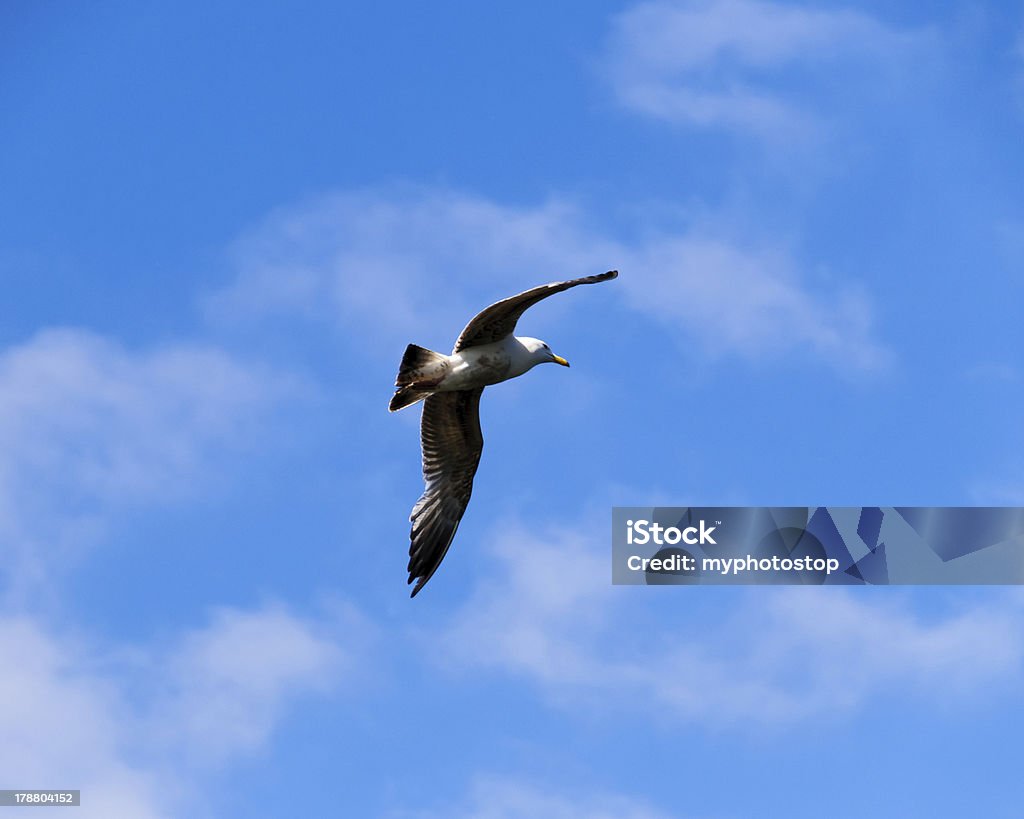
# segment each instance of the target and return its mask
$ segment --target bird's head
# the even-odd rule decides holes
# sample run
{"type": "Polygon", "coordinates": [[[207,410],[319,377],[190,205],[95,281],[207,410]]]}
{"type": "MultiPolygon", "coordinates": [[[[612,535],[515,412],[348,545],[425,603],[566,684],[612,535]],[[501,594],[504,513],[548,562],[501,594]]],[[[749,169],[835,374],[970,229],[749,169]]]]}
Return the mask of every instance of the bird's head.
{"type": "Polygon", "coordinates": [[[547,343],[535,338],[523,337],[516,338],[526,349],[531,355],[536,364],[552,362],[566,367],[570,366],[567,360],[553,353],[547,343]]]}

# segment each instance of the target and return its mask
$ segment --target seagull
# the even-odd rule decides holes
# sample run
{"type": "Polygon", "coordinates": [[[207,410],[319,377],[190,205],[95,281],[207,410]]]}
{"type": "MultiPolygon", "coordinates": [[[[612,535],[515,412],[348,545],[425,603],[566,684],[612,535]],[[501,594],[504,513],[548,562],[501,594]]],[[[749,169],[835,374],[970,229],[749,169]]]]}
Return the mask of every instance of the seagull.
{"type": "Polygon", "coordinates": [[[566,367],[570,364],[537,338],[513,336],[517,321],[529,307],[552,295],[580,285],[601,282],[616,278],[619,272],[613,270],[606,273],[542,285],[494,303],[476,315],[459,335],[450,356],[409,343],[400,365],[388,411],[394,412],[423,400],[421,420],[422,469],[426,488],[410,514],[409,584],[418,580],[410,596],[415,597],[439,567],[451,544],[469,501],[483,445],[478,406],[484,387],[522,375],[538,364],[552,362],[566,367]]]}

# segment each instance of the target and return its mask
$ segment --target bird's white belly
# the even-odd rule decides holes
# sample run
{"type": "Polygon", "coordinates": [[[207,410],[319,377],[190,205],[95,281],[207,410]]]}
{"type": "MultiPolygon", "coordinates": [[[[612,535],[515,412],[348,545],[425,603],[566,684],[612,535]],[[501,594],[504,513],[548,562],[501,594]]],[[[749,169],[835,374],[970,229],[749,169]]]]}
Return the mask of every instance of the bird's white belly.
{"type": "Polygon", "coordinates": [[[466,390],[498,383],[512,376],[512,358],[501,342],[492,344],[482,345],[452,354],[449,358],[450,369],[442,382],[437,389],[441,391],[466,390]]]}

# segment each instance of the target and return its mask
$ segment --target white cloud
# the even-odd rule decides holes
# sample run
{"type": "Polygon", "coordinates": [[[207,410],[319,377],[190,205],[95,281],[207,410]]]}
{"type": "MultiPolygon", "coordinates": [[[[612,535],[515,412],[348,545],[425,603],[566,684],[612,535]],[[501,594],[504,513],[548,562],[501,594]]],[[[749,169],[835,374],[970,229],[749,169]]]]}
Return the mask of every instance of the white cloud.
{"type": "Polygon", "coordinates": [[[801,99],[806,100],[824,72],[833,73],[844,64],[854,65],[855,76],[873,71],[912,48],[922,35],[895,31],[861,12],[755,0],[656,0],[633,6],[613,19],[604,65],[618,100],[626,107],[654,118],[697,125],[732,128],[762,136],[791,140],[815,130],[817,114],[786,89],[788,72],[797,72],[803,81],[801,99]]]}
{"type": "MultiPolygon", "coordinates": [[[[347,658],[322,626],[298,619],[280,607],[269,607],[253,613],[224,608],[214,613],[213,622],[205,629],[185,636],[167,662],[155,668],[165,687],[152,716],[165,743],[186,747],[190,762],[215,763],[238,753],[251,752],[264,746],[290,695],[328,691],[345,667],[347,658]]],[[[345,619],[355,621],[354,613],[345,619]]]]}
{"type": "Polygon", "coordinates": [[[352,675],[356,642],[367,623],[342,606],[317,619],[300,617],[275,604],[254,610],[218,609],[207,624],[150,645],[122,645],[72,630],[52,627],[28,613],[49,610],[40,600],[62,587],[63,573],[101,535],[109,519],[127,507],[183,500],[216,488],[231,462],[263,446],[273,413],[285,399],[308,395],[308,386],[298,379],[245,362],[213,346],[179,343],[137,351],[89,331],[44,330],[26,342],[0,351],[0,546],[5,596],[0,611],[0,736],[0,768],[7,782],[19,787],[82,789],[82,817],[161,817],[202,815],[205,777],[238,759],[269,747],[273,732],[298,697],[331,691],[352,675]]]}
{"type": "MultiPolygon", "coordinates": [[[[619,241],[591,227],[577,208],[556,200],[537,207],[512,207],[461,194],[420,190],[392,193],[358,192],[325,197],[297,210],[279,213],[235,247],[238,278],[226,289],[210,297],[209,310],[219,319],[285,312],[335,321],[359,343],[360,351],[372,346],[394,356],[408,340],[446,350],[469,317],[494,299],[543,282],[617,267],[623,275],[605,293],[654,318],[683,345],[715,354],[735,354],[757,359],[802,351],[841,368],[870,369],[885,363],[886,353],[872,337],[867,300],[852,287],[813,287],[800,276],[800,265],[784,246],[737,243],[706,229],[694,228],[684,233],[650,233],[635,242],[619,241]]],[[[544,310],[565,310],[554,299],[544,310]]]]}
{"type": "Polygon", "coordinates": [[[967,380],[978,383],[1004,386],[1018,384],[1021,380],[1021,372],[1019,367],[1004,360],[983,360],[970,366],[964,371],[964,376],[967,380]]]}
{"type": "Polygon", "coordinates": [[[195,771],[200,764],[224,764],[265,747],[271,734],[297,695],[334,688],[345,674],[347,647],[342,647],[329,624],[300,618],[273,606],[253,611],[222,609],[208,626],[180,636],[164,653],[125,647],[104,648],[84,642],[81,634],[56,634],[27,617],[0,617],[0,697],[5,705],[0,711],[0,768],[8,787],[81,789],[82,804],[75,816],[149,818],[202,815],[201,780],[195,771]]]}
{"type": "Polygon", "coordinates": [[[1016,478],[1001,482],[990,479],[975,481],[970,487],[971,502],[976,505],[1015,506],[1024,506],[1024,483],[1016,478]]]}
{"type": "Polygon", "coordinates": [[[669,819],[670,815],[650,806],[644,799],[605,792],[592,788],[579,792],[571,792],[562,782],[556,787],[545,787],[508,777],[490,775],[477,777],[473,782],[469,793],[458,805],[446,807],[443,811],[399,812],[395,819],[430,819],[435,816],[450,819],[534,819],[539,816],[548,819],[669,819]]]}
{"type": "Polygon", "coordinates": [[[736,352],[753,359],[781,356],[795,350],[805,350],[840,368],[868,370],[884,366],[889,354],[871,338],[870,308],[865,297],[851,287],[816,294],[800,280],[794,259],[783,248],[744,248],[712,236],[697,234],[676,238],[666,237],[632,250],[632,268],[644,274],[625,283],[634,306],[664,321],[667,326],[684,326],[683,333],[700,341],[708,351],[717,354],[736,352]]]}
{"type": "Polygon", "coordinates": [[[0,623],[0,651],[6,660],[0,667],[0,697],[5,705],[0,710],[0,765],[7,787],[51,789],[70,788],[83,790],[82,808],[75,809],[83,817],[133,816],[145,819],[170,816],[166,808],[176,792],[172,782],[162,783],[173,789],[162,795],[161,781],[154,772],[138,768],[118,748],[126,732],[124,703],[106,681],[84,669],[80,649],[71,641],[56,640],[28,618],[1,618],[0,623]]]}
{"type": "Polygon", "coordinates": [[[1024,610],[1013,596],[930,620],[919,616],[900,601],[864,590],[859,594],[836,588],[757,589],[733,593],[743,601],[724,621],[690,630],[677,620],[659,622],[655,608],[641,604],[642,595],[655,605],[662,590],[610,587],[608,556],[593,545],[602,538],[562,529],[534,532],[506,525],[496,541],[494,580],[484,581],[447,626],[441,641],[451,667],[501,670],[532,681],[552,700],[569,708],[635,709],[636,713],[708,725],[770,726],[841,715],[864,705],[875,694],[890,693],[935,701],[987,695],[1020,682],[1024,657],[1024,610]]]}
{"type": "Polygon", "coordinates": [[[181,344],[148,351],[133,351],[100,336],[80,330],[44,330],[25,343],[0,351],[0,557],[12,583],[37,589],[54,570],[68,562],[102,527],[104,509],[140,502],[157,502],[194,492],[198,486],[209,486],[220,455],[252,444],[267,411],[294,382],[240,362],[216,348],[181,344]]]}
{"type": "Polygon", "coordinates": [[[443,340],[450,345],[465,322],[493,295],[495,283],[526,287],[578,271],[589,271],[615,257],[616,247],[607,241],[588,246],[580,234],[578,214],[567,204],[553,201],[536,208],[505,207],[483,199],[449,192],[405,189],[387,192],[349,192],[321,197],[304,207],[279,212],[235,245],[232,255],[239,274],[234,284],[210,297],[208,307],[216,318],[282,313],[324,318],[368,334],[368,340],[401,343],[409,332],[427,332],[439,322],[452,337],[443,340]]]}

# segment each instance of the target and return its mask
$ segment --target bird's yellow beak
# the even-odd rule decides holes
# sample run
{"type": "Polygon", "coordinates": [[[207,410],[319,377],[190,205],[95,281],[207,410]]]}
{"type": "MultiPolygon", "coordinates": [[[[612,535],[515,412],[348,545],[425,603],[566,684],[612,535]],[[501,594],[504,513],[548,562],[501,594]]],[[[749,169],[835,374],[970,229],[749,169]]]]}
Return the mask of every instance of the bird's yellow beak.
{"type": "Polygon", "coordinates": [[[552,357],[553,362],[566,367],[570,366],[569,362],[564,358],[560,356],[552,354],[553,358],[552,357]]]}

